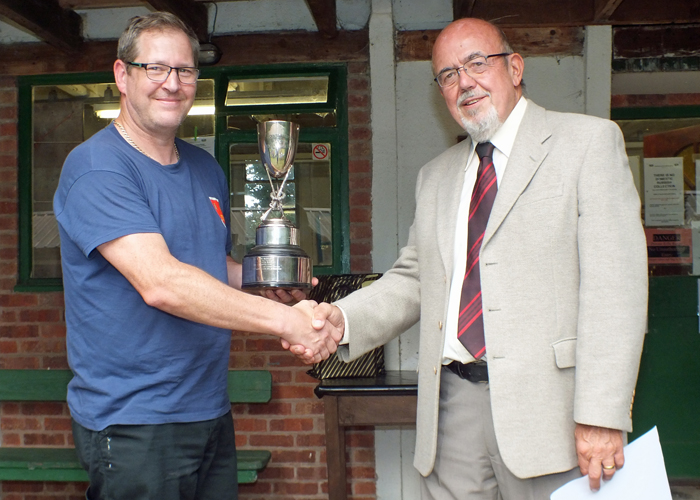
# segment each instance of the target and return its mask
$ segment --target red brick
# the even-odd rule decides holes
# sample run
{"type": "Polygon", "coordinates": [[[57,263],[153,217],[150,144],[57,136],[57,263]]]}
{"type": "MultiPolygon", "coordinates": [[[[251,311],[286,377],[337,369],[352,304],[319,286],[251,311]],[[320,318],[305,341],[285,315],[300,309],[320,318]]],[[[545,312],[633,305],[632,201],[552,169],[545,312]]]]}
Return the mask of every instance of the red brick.
{"type": "Polygon", "coordinates": [[[287,385],[289,386],[273,387],[273,399],[302,399],[315,397],[312,386],[305,387],[303,386],[291,386],[287,385]]]}
{"type": "Polygon", "coordinates": [[[17,127],[16,123],[12,122],[8,123],[6,123],[0,124],[0,136],[16,136],[17,134],[17,127]]]}
{"type": "Polygon", "coordinates": [[[348,108],[352,109],[353,108],[368,108],[369,104],[369,96],[361,94],[348,94],[348,108]]]}
{"type": "Polygon", "coordinates": [[[295,403],[295,409],[294,414],[309,415],[324,415],[324,405],[323,400],[314,399],[316,400],[295,403]]]}
{"type": "Polygon", "coordinates": [[[39,325],[39,335],[44,338],[65,338],[66,332],[66,325],[62,323],[57,324],[43,324],[39,325]]]}
{"type": "Polygon", "coordinates": [[[18,352],[18,343],[15,341],[0,341],[0,353],[5,354],[14,354],[18,352]]]}
{"type": "MultiPolygon", "coordinates": [[[[2,438],[2,446],[16,447],[21,445],[21,440],[19,434],[9,433],[3,433],[2,438]]],[[[5,490],[4,486],[7,484],[4,480],[3,482],[3,490],[5,490]]]]}
{"type": "Polygon", "coordinates": [[[354,191],[350,193],[350,205],[354,207],[371,206],[372,204],[372,197],[370,191],[354,191]]]}
{"type": "Polygon", "coordinates": [[[370,432],[361,432],[356,430],[352,430],[346,434],[346,442],[347,446],[352,447],[364,447],[369,448],[374,446],[374,434],[370,432]]]}
{"type": "Polygon", "coordinates": [[[324,434],[318,434],[304,433],[296,436],[296,445],[302,447],[324,447],[326,442],[324,434]]]}
{"type": "Polygon", "coordinates": [[[62,417],[64,418],[56,417],[46,417],[44,425],[46,430],[63,431],[72,431],[71,421],[71,417],[62,417]]]}
{"type": "MultiPolygon", "coordinates": [[[[355,190],[366,189],[372,189],[372,177],[369,175],[357,175],[360,173],[356,172],[350,175],[349,182],[349,188],[351,192],[355,190]]],[[[369,163],[366,164],[369,165],[369,163]]]]}
{"type": "Polygon", "coordinates": [[[265,470],[265,479],[278,479],[291,480],[295,478],[295,474],[296,468],[292,466],[278,466],[268,465],[265,470]]]}
{"type": "Polygon", "coordinates": [[[21,410],[23,415],[53,415],[51,416],[68,414],[64,412],[65,403],[51,402],[28,402],[22,404],[21,410]]]}
{"type": "Polygon", "coordinates": [[[38,327],[35,325],[0,325],[0,338],[31,338],[38,337],[38,327]]]}
{"type": "Polygon", "coordinates": [[[362,124],[371,125],[371,116],[369,111],[361,108],[357,108],[353,110],[348,112],[348,121],[351,125],[354,124],[362,124]]]}
{"type": "Polygon", "coordinates": [[[372,218],[371,215],[372,214],[371,209],[367,208],[350,208],[350,220],[351,222],[371,223],[372,218]]]}
{"type": "Polygon", "coordinates": [[[42,426],[40,421],[36,418],[30,418],[22,417],[16,418],[4,417],[1,424],[0,428],[4,431],[11,430],[41,430],[42,426]]]}
{"type": "Polygon", "coordinates": [[[47,323],[54,323],[59,321],[62,319],[61,312],[56,309],[32,309],[28,310],[20,311],[20,321],[28,323],[36,322],[47,323]]]}
{"type": "Polygon", "coordinates": [[[300,450],[296,449],[293,451],[281,451],[275,450],[273,453],[272,460],[276,463],[315,463],[317,454],[316,450],[300,450]]]}
{"type": "Polygon", "coordinates": [[[270,355],[269,360],[269,364],[273,366],[282,367],[297,367],[303,363],[295,356],[287,351],[282,354],[276,355],[270,355]]]}
{"type": "Polygon", "coordinates": [[[27,446],[65,446],[65,438],[63,434],[26,433],[23,437],[23,444],[27,446]]]}
{"type": "Polygon", "coordinates": [[[319,485],[314,482],[303,483],[299,482],[280,482],[275,484],[274,493],[291,494],[298,498],[299,495],[314,495],[319,493],[319,485]]]}
{"type": "Polygon", "coordinates": [[[351,126],[349,132],[349,141],[369,141],[372,137],[372,132],[369,127],[361,126],[351,126]]]}
{"type": "Polygon", "coordinates": [[[50,307],[63,308],[65,304],[64,303],[64,296],[62,292],[47,292],[38,294],[38,305],[45,307],[50,307]]]}
{"type": "Polygon", "coordinates": [[[248,412],[252,415],[290,415],[292,407],[291,404],[287,403],[272,402],[264,405],[249,405],[248,412]]]}
{"type": "MultiPolygon", "coordinates": [[[[368,160],[350,160],[348,166],[349,171],[351,174],[358,173],[371,173],[371,162],[368,160]]],[[[371,181],[367,187],[371,188],[371,181]]]]}
{"type": "Polygon", "coordinates": [[[364,482],[359,482],[353,483],[352,490],[353,488],[353,498],[357,497],[354,495],[376,495],[376,482],[366,482],[362,481],[364,482]]]}
{"type": "Polygon", "coordinates": [[[5,402],[1,404],[2,415],[20,415],[20,404],[15,402],[5,402]]]}
{"type": "Polygon", "coordinates": [[[370,255],[372,251],[372,247],[371,242],[351,242],[350,249],[351,253],[355,255],[370,255]]]}
{"type": "Polygon", "coordinates": [[[277,431],[301,432],[313,430],[314,426],[314,421],[310,419],[288,418],[283,419],[274,419],[270,421],[270,430],[274,432],[277,431]]]}
{"type": "Polygon", "coordinates": [[[288,370],[270,370],[272,378],[273,384],[288,383],[292,380],[292,372],[288,370]]]}
{"type": "Polygon", "coordinates": [[[268,429],[267,420],[260,418],[243,418],[237,417],[234,421],[234,425],[236,433],[243,432],[266,432],[268,429]]]}
{"type": "Polygon", "coordinates": [[[0,119],[15,120],[17,119],[17,108],[14,106],[10,106],[8,107],[0,107],[0,119]]]}
{"type": "Polygon", "coordinates": [[[371,155],[371,144],[367,141],[354,141],[349,144],[349,153],[351,159],[362,158],[369,158],[371,155]]]}
{"type": "Polygon", "coordinates": [[[362,467],[354,465],[348,468],[347,474],[349,478],[360,478],[369,479],[367,478],[375,479],[376,477],[375,469],[372,467],[362,467]]]}
{"type": "Polygon", "coordinates": [[[38,369],[40,366],[39,358],[35,357],[18,357],[16,358],[0,358],[0,369],[38,369]]]}
{"type": "Polygon", "coordinates": [[[45,369],[67,369],[69,368],[67,360],[65,355],[61,356],[43,356],[41,362],[40,368],[45,369]]]}
{"type": "Polygon", "coordinates": [[[278,435],[266,433],[267,434],[252,435],[248,436],[249,444],[254,447],[282,447],[289,448],[294,447],[294,438],[290,435],[278,435]]]}

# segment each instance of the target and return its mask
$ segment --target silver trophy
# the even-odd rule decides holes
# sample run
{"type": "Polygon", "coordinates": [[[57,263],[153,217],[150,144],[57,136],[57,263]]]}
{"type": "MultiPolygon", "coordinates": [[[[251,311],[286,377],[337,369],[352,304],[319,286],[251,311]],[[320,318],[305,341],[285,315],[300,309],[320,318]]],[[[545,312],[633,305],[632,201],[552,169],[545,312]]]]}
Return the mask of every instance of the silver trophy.
{"type": "Polygon", "coordinates": [[[299,245],[299,230],[283,214],[284,187],[294,162],[298,141],[299,125],[288,121],[270,121],[260,122],[257,127],[259,152],[271,185],[271,202],[268,209],[263,215],[260,225],[256,229],[255,246],[244,256],[242,266],[242,288],[249,290],[276,289],[311,289],[312,269],[310,258],[299,245]],[[272,212],[279,213],[279,218],[268,218],[272,212]],[[276,188],[274,180],[281,181],[276,188]]]}

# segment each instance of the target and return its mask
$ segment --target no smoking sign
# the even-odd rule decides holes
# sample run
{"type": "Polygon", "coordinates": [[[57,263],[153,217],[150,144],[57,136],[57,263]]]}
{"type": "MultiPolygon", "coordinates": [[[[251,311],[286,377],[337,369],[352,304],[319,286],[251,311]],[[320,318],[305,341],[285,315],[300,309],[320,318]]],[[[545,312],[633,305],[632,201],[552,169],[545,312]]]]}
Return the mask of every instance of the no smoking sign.
{"type": "Polygon", "coordinates": [[[317,143],[312,145],[312,158],[315,160],[327,160],[329,155],[330,149],[330,144],[326,143],[317,143]]]}

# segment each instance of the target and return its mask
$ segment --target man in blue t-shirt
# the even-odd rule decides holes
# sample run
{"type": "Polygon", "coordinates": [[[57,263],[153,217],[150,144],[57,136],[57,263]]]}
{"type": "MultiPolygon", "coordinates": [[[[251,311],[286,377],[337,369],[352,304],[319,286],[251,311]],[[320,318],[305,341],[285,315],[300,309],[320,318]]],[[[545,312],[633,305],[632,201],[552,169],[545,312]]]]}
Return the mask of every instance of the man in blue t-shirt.
{"type": "Polygon", "coordinates": [[[236,499],[237,487],[234,432],[226,386],[231,329],[277,335],[285,344],[304,345],[307,362],[317,362],[334,352],[341,334],[333,327],[313,328],[311,304],[303,301],[291,308],[280,302],[304,299],[302,292],[280,293],[276,301],[240,292],[241,267],[228,256],[231,246],[228,185],[220,167],[209,154],[174,137],[193,103],[196,92],[198,41],[191,29],[171,14],[158,12],[133,19],[120,39],[113,73],[122,98],[119,118],[70,153],[64,165],[53,204],[60,230],[66,309],[68,361],[75,375],[67,390],[78,457],[90,475],[89,500],[236,499]]]}

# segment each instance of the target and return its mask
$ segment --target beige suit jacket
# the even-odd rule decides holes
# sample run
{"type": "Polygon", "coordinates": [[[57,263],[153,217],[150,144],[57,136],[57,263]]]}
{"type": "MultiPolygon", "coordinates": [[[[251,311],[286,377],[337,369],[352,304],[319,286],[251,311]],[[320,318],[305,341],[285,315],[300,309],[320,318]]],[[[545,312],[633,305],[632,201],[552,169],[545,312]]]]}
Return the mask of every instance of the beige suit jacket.
{"type": "MultiPolygon", "coordinates": [[[[648,290],[645,239],[641,223],[639,200],[628,165],[622,135],[613,122],[583,115],[550,112],[529,101],[499,188],[482,245],[480,263],[487,358],[494,425],[500,452],[508,468],[521,479],[568,470],[577,465],[573,432],[576,422],[631,431],[631,407],[645,329],[648,290]]],[[[389,341],[420,320],[419,377],[415,466],[425,477],[432,472],[436,453],[439,391],[447,302],[452,272],[455,223],[470,141],[463,141],[421,168],[416,187],[416,212],[407,243],[393,267],[376,283],[338,302],[346,312],[351,330],[350,344],[339,349],[340,356],[347,361],[389,341]]]]}

